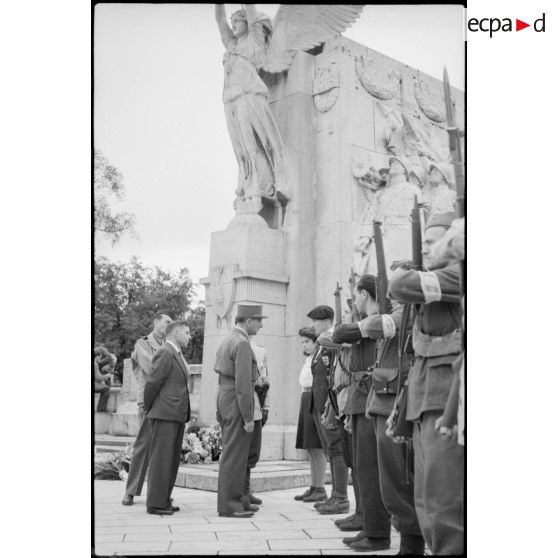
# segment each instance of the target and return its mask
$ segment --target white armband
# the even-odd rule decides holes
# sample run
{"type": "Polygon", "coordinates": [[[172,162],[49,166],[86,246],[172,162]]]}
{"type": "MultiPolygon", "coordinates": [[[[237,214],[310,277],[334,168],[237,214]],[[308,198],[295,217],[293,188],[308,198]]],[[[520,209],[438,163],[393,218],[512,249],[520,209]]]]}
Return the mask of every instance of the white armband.
{"type": "Polygon", "coordinates": [[[434,272],[419,272],[420,282],[422,291],[425,299],[425,303],[430,303],[436,301],[440,301],[442,298],[442,293],[440,284],[439,280],[437,276],[434,272]]]}
{"type": "Polygon", "coordinates": [[[396,326],[394,321],[390,315],[385,314],[381,316],[382,318],[382,326],[384,338],[388,339],[394,337],[396,333],[396,326]]]}
{"type": "Polygon", "coordinates": [[[364,320],[360,320],[362,321],[357,322],[357,324],[361,333],[361,335],[363,338],[367,338],[368,336],[368,335],[363,327],[363,324],[364,320]]]}

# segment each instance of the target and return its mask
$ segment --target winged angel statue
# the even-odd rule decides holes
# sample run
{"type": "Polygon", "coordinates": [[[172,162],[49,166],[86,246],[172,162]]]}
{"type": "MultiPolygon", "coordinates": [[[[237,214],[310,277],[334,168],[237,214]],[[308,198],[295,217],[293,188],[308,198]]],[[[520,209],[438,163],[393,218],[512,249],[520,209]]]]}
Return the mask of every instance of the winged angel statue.
{"type": "Polygon", "coordinates": [[[346,30],[359,16],[364,6],[350,5],[281,5],[273,21],[265,14],[256,11],[255,6],[249,4],[232,14],[230,27],[227,21],[224,4],[215,4],[215,14],[222,41],[226,49],[224,57],[224,82],[223,99],[228,129],[239,166],[239,173],[235,204],[237,211],[244,206],[244,212],[258,213],[262,206],[262,195],[285,202],[290,198],[289,174],[284,144],[267,100],[268,90],[260,76],[261,72],[273,74],[288,70],[297,52],[309,49],[346,30]]]}

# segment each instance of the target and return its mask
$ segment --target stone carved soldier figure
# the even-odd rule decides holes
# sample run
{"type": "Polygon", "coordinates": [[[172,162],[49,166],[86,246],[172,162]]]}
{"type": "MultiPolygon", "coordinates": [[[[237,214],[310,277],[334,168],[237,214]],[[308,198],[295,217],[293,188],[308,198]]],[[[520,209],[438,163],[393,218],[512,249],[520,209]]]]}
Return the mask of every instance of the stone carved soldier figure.
{"type": "Polygon", "coordinates": [[[451,212],[455,211],[456,196],[456,192],[449,187],[452,180],[452,173],[449,165],[439,164],[431,164],[426,185],[423,191],[423,202],[428,210],[430,216],[435,214],[451,212]]]}
{"type": "Polygon", "coordinates": [[[223,99],[228,128],[239,167],[235,206],[237,213],[258,213],[263,207],[262,196],[271,197],[284,203],[290,196],[287,155],[283,141],[267,99],[268,90],[260,75],[261,71],[272,74],[287,71],[297,51],[311,48],[348,28],[356,19],[364,6],[332,5],[281,5],[273,21],[267,15],[257,12],[254,5],[249,4],[232,15],[230,27],[227,22],[224,4],[216,4],[215,14],[222,41],[226,49],[224,57],[224,84],[223,99]]]}

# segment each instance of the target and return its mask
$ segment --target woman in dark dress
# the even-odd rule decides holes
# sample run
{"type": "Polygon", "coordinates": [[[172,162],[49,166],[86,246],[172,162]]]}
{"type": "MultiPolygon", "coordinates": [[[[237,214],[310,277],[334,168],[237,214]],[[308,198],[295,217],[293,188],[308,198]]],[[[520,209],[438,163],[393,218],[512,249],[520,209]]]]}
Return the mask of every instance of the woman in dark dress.
{"type": "Polygon", "coordinates": [[[313,378],[311,368],[312,359],[317,349],[316,334],[312,328],[306,327],[299,331],[303,352],[307,356],[299,376],[299,382],[302,389],[296,441],[296,449],[307,449],[309,456],[311,475],[311,486],[302,494],[295,496],[295,500],[301,500],[305,502],[317,502],[328,499],[325,488],[326,458],[315,424],[312,414],[309,410],[310,406],[312,383],[313,378]]]}

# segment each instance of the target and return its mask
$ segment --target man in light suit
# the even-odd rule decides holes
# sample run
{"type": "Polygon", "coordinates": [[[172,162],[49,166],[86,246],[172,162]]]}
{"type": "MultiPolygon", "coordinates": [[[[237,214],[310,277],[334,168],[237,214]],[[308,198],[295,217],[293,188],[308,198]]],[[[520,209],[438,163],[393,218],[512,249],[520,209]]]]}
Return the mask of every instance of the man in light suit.
{"type": "Polygon", "coordinates": [[[171,515],[180,508],[171,505],[171,495],[178,470],[185,425],[190,419],[190,405],[188,387],[188,366],[181,353],[181,349],[187,347],[191,337],[189,328],[186,321],[175,321],[168,326],[166,332],[166,341],[153,358],[151,375],[147,379],[144,392],[144,402],[146,414],[151,426],[151,438],[148,477],[147,514],[171,515]]]}
{"type": "Polygon", "coordinates": [[[122,501],[123,505],[132,505],[134,496],[140,496],[146,474],[149,461],[149,449],[151,437],[150,423],[145,414],[143,395],[146,382],[152,370],[152,360],[154,355],[164,344],[167,326],[172,322],[172,318],[164,312],[159,312],[154,319],[152,332],[137,341],[131,356],[133,373],[138,385],[137,390],[138,417],[140,421],[140,426],[134,445],[132,459],[130,465],[125,495],[122,501]]]}
{"type": "Polygon", "coordinates": [[[219,376],[219,385],[217,397],[217,418],[222,428],[223,448],[219,463],[218,486],[218,512],[220,516],[243,518],[250,517],[260,508],[250,502],[249,495],[245,494],[245,485],[251,439],[254,429],[254,388],[259,375],[257,361],[250,344],[250,336],[255,335],[262,326],[262,306],[239,304],[235,321],[236,326],[219,348],[214,369],[219,376]]]}

